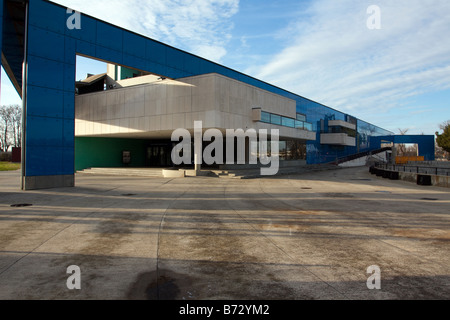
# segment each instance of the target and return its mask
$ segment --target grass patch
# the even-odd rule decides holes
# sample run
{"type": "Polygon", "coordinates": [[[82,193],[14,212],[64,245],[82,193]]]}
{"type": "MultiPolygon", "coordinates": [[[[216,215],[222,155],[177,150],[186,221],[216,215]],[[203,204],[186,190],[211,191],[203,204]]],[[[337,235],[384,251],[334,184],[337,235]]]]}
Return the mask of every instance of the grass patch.
{"type": "Polygon", "coordinates": [[[0,162],[0,171],[12,171],[19,170],[21,168],[21,164],[19,163],[4,162],[0,162]]]}

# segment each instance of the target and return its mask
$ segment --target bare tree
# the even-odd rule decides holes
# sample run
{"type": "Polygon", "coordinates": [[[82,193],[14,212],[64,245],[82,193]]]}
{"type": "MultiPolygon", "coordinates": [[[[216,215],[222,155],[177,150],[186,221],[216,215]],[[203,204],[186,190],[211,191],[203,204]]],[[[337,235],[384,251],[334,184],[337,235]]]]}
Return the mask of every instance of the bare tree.
{"type": "Polygon", "coordinates": [[[3,136],[3,131],[4,133],[3,126],[3,125],[0,121],[0,152],[3,152],[4,148],[3,141],[4,141],[3,136]]]}
{"type": "Polygon", "coordinates": [[[448,120],[439,125],[440,129],[444,131],[445,131],[445,130],[449,125],[450,127],[450,120],[448,120]]]}
{"type": "Polygon", "coordinates": [[[11,125],[12,119],[12,111],[10,107],[1,107],[0,110],[0,121],[2,121],[2,151],[7,152],[10,146],[10,140],[8,136],[8,133],[11,125]]]}
{"type": "Polygon", "coordinates": [[[22,111],[21,106],[17,105],[13,105],[12,108],[12,121],[14,144],[15,147],[21,147],[22,133],[22,111]]]}
{"type": "MultiPolygon", "coordinates": [[[[400,156],[405,156],[407,152],[407,148],[406,147],[404,144],[398,144],[397,147],[397,155],[400,156]]],[[[406,135],[409,130],[409,128],[405,129],[398,128],[399,134],[402,135],[406,135]]]]}
{"type": "Polygon", "coordinates": [[[7,152],[11,146],[17,147],[21,147],[21,139],[22,131],[21,133],[22,111],[20,105],[11,105],[9,106],[1,106],[0,109],[0,149],[5,152],[7,152]]]}

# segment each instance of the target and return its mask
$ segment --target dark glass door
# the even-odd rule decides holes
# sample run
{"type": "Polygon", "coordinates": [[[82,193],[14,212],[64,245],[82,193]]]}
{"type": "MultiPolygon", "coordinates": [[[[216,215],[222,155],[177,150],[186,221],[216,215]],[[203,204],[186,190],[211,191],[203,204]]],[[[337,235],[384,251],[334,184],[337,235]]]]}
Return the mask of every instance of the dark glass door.
{"type": "Polygon", "coordinates": [[[171,146],[166,144],[153,144],[155,145],[150,145],[147,149],[147,165],[150,167],[168,167],[172,165],[171,160],[171,146]]]}

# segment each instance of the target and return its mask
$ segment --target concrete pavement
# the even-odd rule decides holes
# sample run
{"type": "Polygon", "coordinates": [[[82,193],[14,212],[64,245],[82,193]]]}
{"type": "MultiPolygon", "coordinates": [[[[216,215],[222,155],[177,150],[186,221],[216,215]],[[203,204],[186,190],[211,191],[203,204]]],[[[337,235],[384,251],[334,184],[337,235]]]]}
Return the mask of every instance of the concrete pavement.
{"type": "Polygon", "coordinates": [[[371,176],[366,167],[279,177],[247,180],[224,179],[204,177],[174,179],[85,175],[77,174],[75,188],[68,188],[23,192],[19,190],[19,172],[0,173],[0,299],[227,299],[293,300],[308,299],[450,299],[450,193],[448,189],[436,187],[421,187],[408,182],[388,180],[371,176]],[[81,268],[81,290],[69,290],[65,282],[71,274],[65,273],[72,264],[81,268]],[[380,266],[381,290],[368,290],[367,285],[367,268],[373,265],[380,266]],[[23,207],[10,207],[15,204],[31,204],[23,207]]]}

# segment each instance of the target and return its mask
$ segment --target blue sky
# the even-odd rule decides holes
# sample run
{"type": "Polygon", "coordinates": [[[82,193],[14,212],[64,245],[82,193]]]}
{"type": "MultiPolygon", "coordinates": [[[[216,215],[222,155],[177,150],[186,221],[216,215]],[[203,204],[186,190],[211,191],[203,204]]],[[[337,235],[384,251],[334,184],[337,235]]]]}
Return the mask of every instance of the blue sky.
{"type": "MultiPolygon", "coordinates": [[[[395,132],[408,128],[410,134],[434,134],[439,128],[439,124],[450,119],[450,41],[446,40],[450,32],[450,1],[446,0],[295,0],[272,1],[228,0],[99,0],[95,1],[77,0],[53,0],[56,2],[232,68],[395,132]],[[377,5],[381,11],[381,30],[371,30],[367,28],[368,10],[369,5],[377,5]]],[[[106,72],[104,65],[79,59],[77,79],[83,78],[87,72],[94,73],[106,72]]],[[[21,103],[2,71],[2,104],[21,103]]]]}

